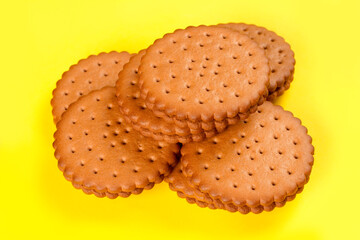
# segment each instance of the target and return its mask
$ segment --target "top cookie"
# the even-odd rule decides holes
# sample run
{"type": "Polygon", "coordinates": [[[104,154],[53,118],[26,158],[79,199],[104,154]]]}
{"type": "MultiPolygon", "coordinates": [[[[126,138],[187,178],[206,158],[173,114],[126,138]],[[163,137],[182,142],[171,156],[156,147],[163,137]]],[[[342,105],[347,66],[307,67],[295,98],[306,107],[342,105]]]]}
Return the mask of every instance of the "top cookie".
{"type": "Polygon", "coordinates": [[[67,110],[70,104],[74,102],[80,97],[94,90],[100,89],[106,86],[114,86],[118,77],[118,73],[122,70],[124,64],[128,62],[131,56],[128,52],[117,52],[113,51],[108,53],[101,53],[98,55],[92,55],[85,59],[80,60],[76,65],[71,66],[69,70],[63,74],[61,79],[57,82],[55,90],[53,92],[53,97],[51,101],[51,104],[53,108],[52,112],[55,124],[61,119],[61,115],[67,110]]]}
{"type": "Polygon", "coordinates": [[[200,26],[177,30],[173,33],[167,34],[161,39],[156,40],[147,50],[141,61],[139,82],[142,96],[150,109],[161,111],[180,120],[201,121],[207,122],[215,120],[219,121],[236,116],[240,113],[245,113],[253,106],[257,105],[260,98],[266,94],[269,81],[269,71],[268,60],[265,56],[264,50],[248,37],[233,30],[215,27],[200,26]]]}
{"type": "Polygon", "coordinates": [[[232,29],[237,31],[248,36],[257,43],[260,47],[264,49],[266,57],[269,59],[270,73],[269,98],[273,98],[272,94],[280,95],[284,92],[280,90],[284,87],[286,90],[289,86],[293,76],[295,61],[294,57],[294,53],[291,49],[289,44],[281,37],[274,32],[270,31],[265,28],[247,24],[241,23],[229,23],[227,24],[219,24],[216,26],[232,29]]]}

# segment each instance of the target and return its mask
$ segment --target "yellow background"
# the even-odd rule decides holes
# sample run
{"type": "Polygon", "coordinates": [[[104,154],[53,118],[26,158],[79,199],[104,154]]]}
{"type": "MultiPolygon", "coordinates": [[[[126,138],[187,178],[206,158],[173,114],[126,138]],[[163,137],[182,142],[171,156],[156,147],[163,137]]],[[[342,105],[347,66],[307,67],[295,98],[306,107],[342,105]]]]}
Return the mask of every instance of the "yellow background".
{"type": "Polygon", "coordinates": [[[1,182],[0,215],[0,239],[32,238],[70,239],[82,237],[104,239],[226,239],[230,238],[277,239],[360,239],[359,228],[359,194],[360,159],[359,142],[360,46],[359,22],[360,4],[355,1],[229,1],[225,0],[211,1],[84,1],[2,1],[0,9],[0,70],[0,178],[1,182]],[[222,22],[245,22],[265,26],[283,36],[292,46],[296,58],[295,77],[290,89],[276,102],[302,119],[312,137],[315,148],[315,163],[310,181],[302,194],[284,207],[269,213],[243,215],[219,210],[215,211],[200,208],[177,197],[175,192],[170,191],[165,183],[158,185],[151,191],[124,199],[108,200],[86,195],[72,187],[58,170],[52,147],[54,127],[50,106],[51,92],[63,72],[80,59],[99,52],[112,50],[136,52],[146,47],[167,32],[190,25],[215,24],[222,22]]]}

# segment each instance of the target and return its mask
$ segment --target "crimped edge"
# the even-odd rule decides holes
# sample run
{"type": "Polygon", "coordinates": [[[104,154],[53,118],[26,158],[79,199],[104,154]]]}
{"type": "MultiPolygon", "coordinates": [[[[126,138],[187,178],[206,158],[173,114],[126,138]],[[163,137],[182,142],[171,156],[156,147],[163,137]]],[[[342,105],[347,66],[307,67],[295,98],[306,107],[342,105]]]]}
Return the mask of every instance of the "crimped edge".
{"type": "MultiPolygon", "coordinates": [[[[218,133],[214,130],[212,131],[208,131],[197,134],[190,134],[182,136],[175,134],[166,134],[162,132],[153,132],[149,129],[143,127],[136,123],[132,121],[130,117],[123,113],[125,119],[128,123],[132,125],[132,127],[145,137],[150,137],[158,141],[165,141],[169,143],[181,143],[183,144],[188,143],[193,141],[195,142],[199,142],[205,140],[203,139],[209,138],[217,134],[218,133]]],[[[122,112],[121,108],[120,106],[120,111],[122,112]]]]}
{"type": "Polygon", "coordinates": [[[212,209],[221,209],[226,210],[230,212],[239,212],[243,214],[247,214],[251,212],[257,214],[261,213],[261,212],[265,211],[269,212],[273,210],[277,207],[283,207],[286,203],[295,199],[297,194],[302,193],[304,186],[297,189],[295,194],[287,196],[283,201],[276,202],[275,201],[265,206],[261,205],[254,207],[242,206],[238,206],[232,203],[224,203],[220,201],[222,200],[217,199],[213,199],[209,194],[201,192],[200,190],[194,186],[188,185],[192,188],[199,191],[204,194],[204,200],[197,199],[194,195],[190,195],[184,192],[184,190],[178,187],[174,183],[174,179],[170,177],[166,177],[163,181],[168,182],[170,190],[177,192],[178,197],[186,199],[188,203],[193,204],[197,204],[199,207],[204,208],[206,207],[212,209]]]}
{"type": "MultiPolygon", "coordinates": [[[[216,130],[218,134],[219,133],[223,132],[229,125],[233,125],[237,123],[238,121],[243,120],[244,120],[249,117],[250,114],[254,113],[257,109],[257,107],[261,105],[265,102],[268,95],[268,91],[267,90],[264,94],[258,101],[254,106],[250,107],[246,113],[239,113],[234,117],[229,117],[223,120],[224,121],[202,122],[195,122],[188,120],[179,120],[174,117],[172,118],[176,126],[182,127],[185,125],[184,124],[188,126],[191,131],[198,131],[199,129],[203,132],[214,130],[216,130]],[[192,127],[197,126],[194,128],[192,127]]],[[[157,111],[153,111],[154,115],[158,117],[162,117],[164,113],[162,112],[157,111]]]]}
{"type": "Polygon", "coordinates": [[[150,183],[143,188],[137,188],[134,190],[130,192],[124,192],[112,193],[107,191],[105,192],[99,192],[94,189],[88,189],[86,188],[82,185],[72,182],[74,188],[82,190],[84,193],[89,195],[94,194],[95,196],[100,198],[107,197],[111,199],[115,199],[120,196],[121,197],[126,198],[130,196],[131,194],[135,194],[136,195],[142,193],[144,189],[149,190],[153,188],[155,184],[154,182],[150,183]]]}
{"type": "Polygon", "coordinates": [[[270,93],[267,98],[267,101],[273,101],[278,97],[284,94],[284,92],[290,88],[290,85],[293,80],[294,71],[292,71],[290,76],[285,80],[283,85],[278,87],[277,87],[275,91],[270,93]]]}

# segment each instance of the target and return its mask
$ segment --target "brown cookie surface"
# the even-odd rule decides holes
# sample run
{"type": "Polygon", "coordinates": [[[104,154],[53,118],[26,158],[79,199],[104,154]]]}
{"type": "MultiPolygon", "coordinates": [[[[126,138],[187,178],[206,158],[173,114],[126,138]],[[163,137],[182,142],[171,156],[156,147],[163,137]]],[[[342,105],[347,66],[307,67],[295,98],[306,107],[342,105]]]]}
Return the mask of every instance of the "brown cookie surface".
{"type": "Polygon", "coordinates": [[[58,165],[67,180],[71,181],[75,187],[83,189],[86,193],[93,193],[97,196],[107,196],[113,198],[117,196],[127,196],[132,193],[137,194],[144,189],[150,189],[154,184],[162,181],[163,177],[169,174],[172,168],[176,163],[176,154],[179,149],[178,145],[157,141],[143,136],[131,128],[119,111],[114,87],[106,87],[100,90],[94,91],[80,99],[71,105],[57,125],[57,130],[54,136],[55,156],[58,160],[58,165]]]}
{"type": "Polygon", "coordinates": [[[147,50],[141,61],[139,82],[142,96],[145,100],[148,107],[154,111],[161,111],[169,116],[182,120],[210,122],[215,121],[222,121],[227,118],[233,118],[240,114],[248,112],[251,107],[256,106],[261,98],[267,94],[269,66],[263,50],[253,41],[248,37],[233,30],[224,28],[200,26],[177,30],[173,33],[167,34],[161,39],[156,40],[147,50]]]}
{"type": "Polygon", "coordinates": [[[51,101],[51,104],[53,108],[52,112],[55,124],[61,119],[61,115],[67,110],[70,104],[74,102],[80,97],[86,95],[91,91],[100,89],[106,86],[115,86],[115,83],[118,77],[118,73],[122,70],[124,64],[128,62],[131,56],[128,52],[117,52],[113,51],[108,53],[101,53],[98,55],[92,55],[85,59],[80,60],[77,64],[71,66],[69,70],[63,74],[61,79],[57,82],[55,90],[53,92],[53,97],[51,101]]]}
{"type": "Polygon", "coordinates": [[[312,167],[314,149],[311,143],[311,138],[307,133],[307,129],[301,125],[300,120],[296,118],[289,112],[284,110],[279,106],[275,106],[270,102],[266,102],[257,109],[259,110],[243,122],[230,127],[224,132],[203,142],[185,144],[181,150],[182,157],[181,162],[183,171],[193,185],[197,186],[200,191],[208,194],[212,199],[218,199],[227,204],[232,204],[236,207],[244,207],[260,209],[281,203],[289,197],[297,193],[308,181],[312,167]]]}
{"type": "Polygon", "coordinates": [[[134,128],[139,131],[144,135],[159,140],[164,140],[173,143],[177,142],[186,143],[192,141],[200,141],[215,134],[215,130],[211,131],[205,132],[200,129],[190,129],[187,125],[177,126],[174,122],[174,120],[166,116],[158,117],[149,109],[147,107],[144,100],[140,98],[140,90],[138,84],[138,68],[142,57],[145,53],[144,49],[131,58],[129,62],[125,65],[123,70],[119,74],[119,78],[116,84],[116,93],[121,111],[134,128]]]}
{"type": "Polygon", "coordinates": [[[216,26],[232,29],[237,31],[248,36],[258,44],[262,48],[265,50],[265,55],[269,60],[270,72],[270,76],[269,93],[268,100],[272,100],[278,96],[282,95],[283,92],[288,89],[293,78],[294,69],[295,61],[294,57],[294,53],[291,49],[289,44],[281,37],[274,32],[270,31],[265,28],[250,24],[238,23],[230,23],[226,24],[220,24],[216,26]]]}

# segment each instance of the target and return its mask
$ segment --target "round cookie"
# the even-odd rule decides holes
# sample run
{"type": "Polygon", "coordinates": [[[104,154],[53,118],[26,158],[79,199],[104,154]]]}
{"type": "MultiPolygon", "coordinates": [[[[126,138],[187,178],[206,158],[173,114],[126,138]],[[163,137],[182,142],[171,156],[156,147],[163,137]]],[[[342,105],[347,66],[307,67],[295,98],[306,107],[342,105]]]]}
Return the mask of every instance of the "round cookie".
{"type": "Polygon", "coordinates": [[[243,23],[230,23],[226,24],[219,24],[216,26],[232,29],[237,31],[248,36],[257,43],[260,47],[264,49],[266,57],[269,59],[270,73],[269,95],[267,99],[272,100],[278,96],[282,95],[284,91],[288,89],[292,80],[293,80],[294,66],[295,64],[294,53],[291,49],[289,44],[281,37],[274,32],[270,31],[263,27],[256,26],[243,23]]]}
{"type": "Polygon", "coordinates": [[[283,205],[284,200],[298,192],[308,181],[312,167],[314,149],[311,143],[312,139],[307,133],[307,129],[301,125],[301,121],[293,116],[290,112],[284,110],[279,106],[275,106],[270,102],[266,102],[259,107],[257,112],[253,114],[246,120],[228,128],[223,133],[199,143],[193,143],[185,144],[181,150],[182,157],[181,162],[184,173],[191,183],[197,187],[200,191],[208,194],[212,198],[236,207],[255,208],[269,210],[275,205],[283,205]]]}
{"type": "Polygon", "coordinates": [[[71,105],[57,125],[57,130],[54,137],[55,156],[58,160],[58,165],[67,180],[71,181],[76,188],[80,188],[87,193],[92,193],[100,197],[106,196],[112,198],[119,196],[126,197],[132,193],[137,194],[143,190],[152,188],[154,184],[162,181],[164,176],[168,175],[177,161],[176,155],[179,150],[179,145],[160,142],[143,136],[131,128],[119,111],[114,87],[107,87],[94,91],[83,97],[71,105]]]}
{"type": "Polygon", "coordinates": [[[118,73],[122,70],[124,64],[128,62],[131,56],[128,52],[117,52],[113,51],[108,53],[101,53],[98,55],[92,55],[85,59],[80,60],[77,64],[71,66],[69,70],[63,74],[61,79],[57,82],[56,87],[53,92],[53,97],[51,101],[51,104],[53,108],[52,112],[54,121],[56,123],[61,119],[61,115],[67,110],[70,104],[74,102],[80,97],[94,90],[100,89],[106,86],[115,86],[115,83],[118,77],[118,73]]]}
{"type": "Polygon", "coordinates": [[[145,53],[144,49],[131,58],[129,62],[125,65],[123,70],[119,74],[119,78],[116,84],[116,93],[121,111],[125,117],[133,126],[137,130],[145,136],[153,138],[157,140],[164,140],[171,143],[181,142],[182,143],[186,143],[192,141],[201,141],[208,137],[215,135],[216,131],[214,130],[205,132],[201,129],[191,129],[187,126],[177,126],[172,119],[166,116],[159,117],[155,116],[151,110],[147,108],[144,100],[140,98],[140,90],[138,84],[138,68],[142,57],[145,53]]]}
{"type": "Polygon", "coordinates": [[[141,61],[139,82],[141,91],[141,96],[145,101],[148,107],[155,112],[160,111],[171,117],[190,122],[207,122],[222,121],[228,118],[234,118],[246,113],[252,108],[256,108],[262,97],[267,95],[269,80],[269,71],[268,60],[265,56],[264,50],[248,37],[233,30],[215,27],[200,26],[177,30],[173,33],[167,34],[161,39],[156,40],[147,50],[141,61]]]}

